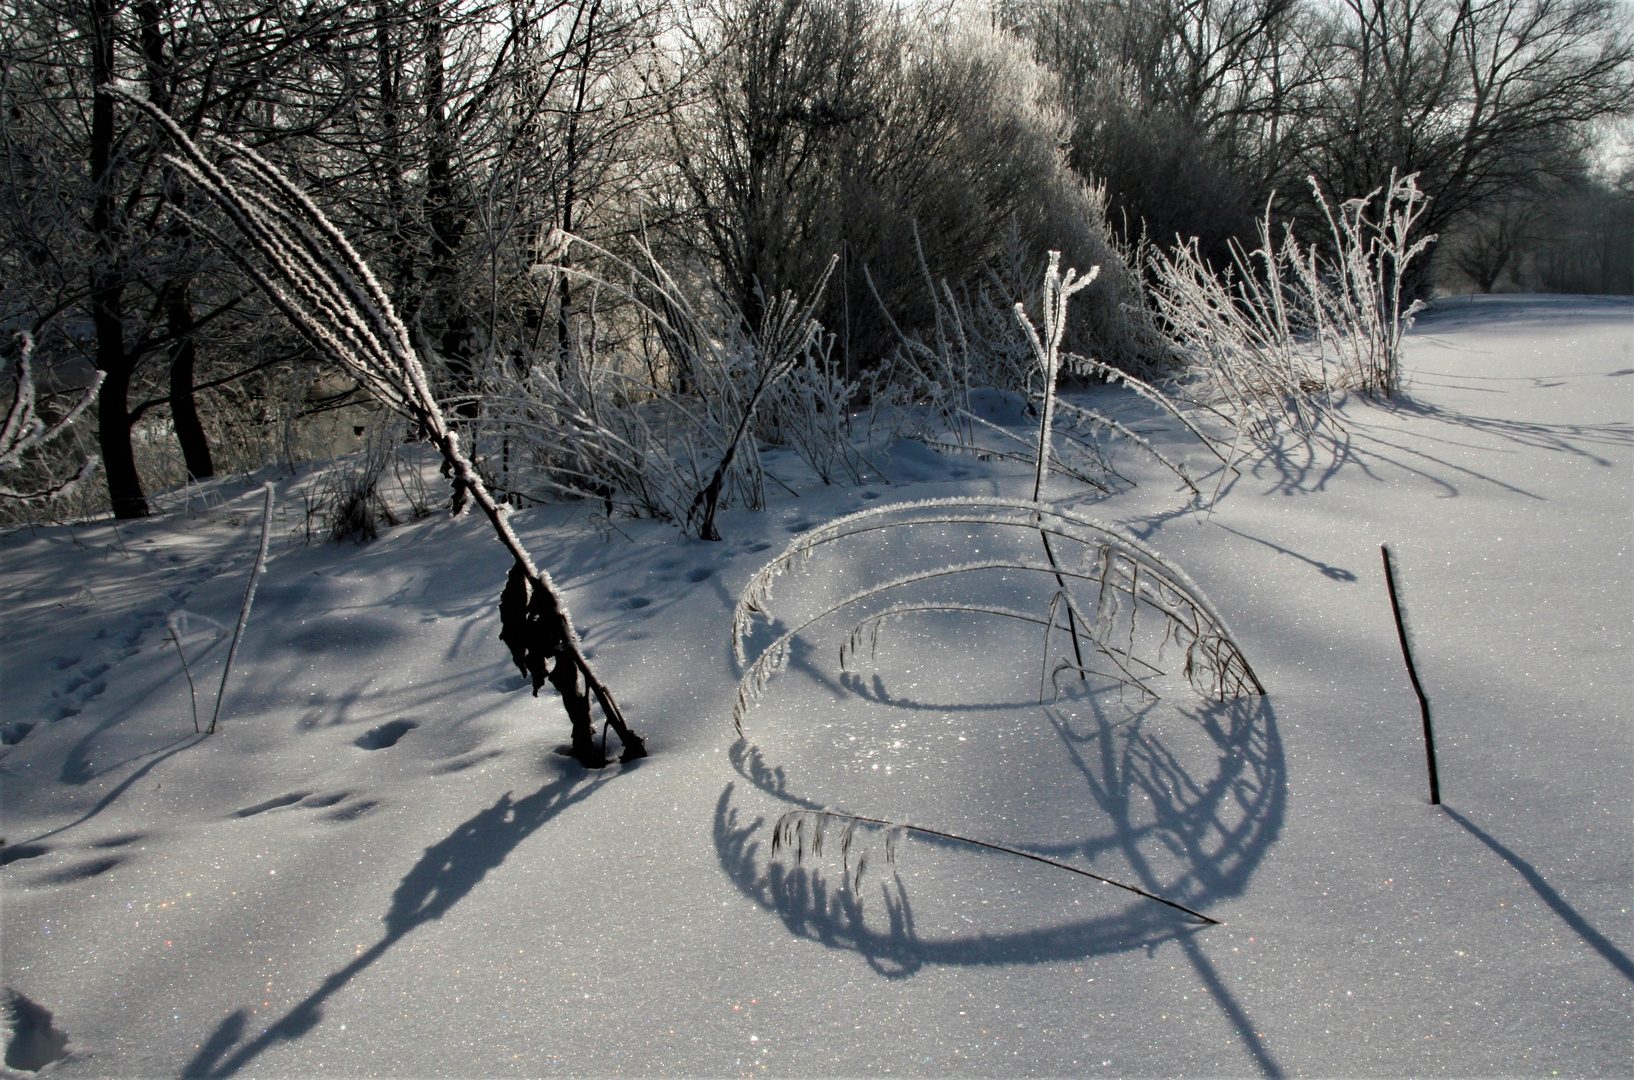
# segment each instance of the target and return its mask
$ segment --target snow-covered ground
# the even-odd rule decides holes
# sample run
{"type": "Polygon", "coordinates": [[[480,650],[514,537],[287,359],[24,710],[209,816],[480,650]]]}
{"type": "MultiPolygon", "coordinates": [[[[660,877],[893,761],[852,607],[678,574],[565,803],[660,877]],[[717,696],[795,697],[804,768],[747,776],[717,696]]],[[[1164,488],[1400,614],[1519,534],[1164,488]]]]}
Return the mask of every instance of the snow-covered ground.
{"type": "MultiPolygon", "coordinates": [[[[54,1025],[13,1045],[8,1065],[35,1064],[67,1039],[52,1075],[547,1075],[1624,1074],[1634,1071],[1634,662],[1634,306],[1619,300],[1517,297],[1449,301],[1421,318],[1408,343],[1408,394],[1394,405],[1349,402],[1343,454],[1295,441],[1247,463],[1207,514],[1158,469],[1123,455],[1141,487],[1101,501],[1058,479],[1049,494],[1144,539],[1190,573],[1232,628],[1270,696],[1211,706],[1179,692],[1155,703],[1072,684],[1048,708],[1038,705],[1038,636],[980,616],[909,619],[884,629],[876,657],[840,672],[841,622],[818,623],[734,734],[731,611],[740,587],[796,533],[874,502],[1029,491],[1024,468],[898,446],[882,467],[893,483],[841,489],[804,482],[786,453],[769,459],[800,497],[773,486],[770,510],[723,515],[724,543],[695,542],[653,522],[598,522],[583,505],[517,513],[518,531],[567,592],[594,662],[653,753],[647,761],[590,774],[557,752],[568,726],[551,690],[530,698],[496,633],[506,558],[480,519],[425,518],[362,546],[304,543],[300,478],[257,476],[219,484],[143,523],[16,531],[0,539],[4,981],[54,1025]],[[1216,927],[1118,889],[997,852],[909,836],[889,866],[877,836],[859,891],[846,890],[836,845],[802,865],[769,849],[778,813],[825,805],[1025,848],[1170,897],[1224,921],[1216,927]],[[279,493],[273,548],[213,737],[194,735],[189,692],[165,619],[180,612],[201,712],[209,718],[232,624],[255,551],[262,481],[279,493]],[[1379,543],[1391,546],[1438,735],[1444,807],[1428,806],[1421,728],[1380,573],[1379,543]]],[[[791,614],[912,559],[963,560],[990,537],[931,527],[878,544],[839,545],[778,580],[773,602],[791,614]]],[[[1097,397],[1201,473],[1212,459],[1122,390],[1097,397]]]]}

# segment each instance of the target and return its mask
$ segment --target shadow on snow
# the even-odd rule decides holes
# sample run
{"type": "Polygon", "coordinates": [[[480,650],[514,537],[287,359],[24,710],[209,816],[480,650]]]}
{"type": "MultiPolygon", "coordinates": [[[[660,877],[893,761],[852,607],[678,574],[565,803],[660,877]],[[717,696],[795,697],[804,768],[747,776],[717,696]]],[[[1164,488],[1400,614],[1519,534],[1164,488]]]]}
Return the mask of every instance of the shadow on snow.
{"type": "MultiPolygon", "coordinates": [[[[1282,827],[1286,803],[1285,764],[1272,708],[1264,698],[1200,704],[1185,717],[1202,731],[1214,762],[1211,776],[1193,775],[1166,742],[1147,709],[1111,715],[1100,709],[1079,728],[1054,709],[1046,712],[1102,825],[1096,835],[1026,849],[1060,861],[1076,860],[1197,911],[1242,893],[1282,827]]],[[[1226,987],[1196,938],[1202,927],[1173,909],[1133,895],[1121,908],[1095,917],[1012,931],[930,935],[919,932],[908,888],[888,866],[878,887],[883,909],[866,915],[858,891],[843,881],[831,881],[814,865],[795,865],[770,855],[773,822],[743,807],[736,780],[721,791],[713,834],[720,863],[737,887],[796,936],[857,953],[882,977],[909,978],[926,964],[952,966],[1052,963],[1178,943],[1263,1074],[1280,1076],[1283,1070],[1264,1048],[1243,1006],[1226,987]]],[[[821,810],[824,805],[790,790],[783,769],[767,765],[759,748],[741,739],[731,749],[731,762],[743,781],[791,809],[821,810]]],[[[915,843],[968,847],[910,833],[915,843]]]]}
{"type": "Polygon", "coordinates": [[[324,1002],[372,964],[418,926],[440,919],[462,900],[527,837],[568,808],[587,799],[617,775],[616,771],[594,774],[564,762],[562,774],[530,795],[515,800],[508,792],[426,850],[420,861],[404,875],[393,895],[391,907],[383,917],[385,932],[378,942],[324,980],[310,995],[248,1041],[243,1041],[250,1014],[241,1008],[224,1019],[181,1073],[185,1077],[227,1076],[246,1066],[275,1043],[297,1040],[313,1030],[322,1019],[324,1002]]]}

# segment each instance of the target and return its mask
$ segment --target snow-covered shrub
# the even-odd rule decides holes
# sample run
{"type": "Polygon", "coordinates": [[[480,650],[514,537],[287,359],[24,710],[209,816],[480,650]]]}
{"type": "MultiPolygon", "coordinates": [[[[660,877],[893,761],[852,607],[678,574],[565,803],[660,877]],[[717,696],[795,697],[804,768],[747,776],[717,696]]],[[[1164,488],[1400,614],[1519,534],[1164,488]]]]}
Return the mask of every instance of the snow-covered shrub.
{"type": "Polygon", "coordinates": [[[1331,251],[1300,244],[1290,225],[1277,245],[1269,214],[1258,221],[1260,242],[1251,252],[1233,244],[1233,265],[1220,274],[1202,258],[1196,240],[1151,255],[1154,303],[1181,349],[1199,397],[1241,427],[1262,435],[1281,422],[1307,434],[1332,423],[1332,394],[1345,389],[1392,396],[1400,388],[1399,344],[1421,304],[1403,305],[1403,284],[1409,265],[1436,237],[1413,237],[1413,228],[1428,201],[1411,175],[1333,208],[1313,179],[1311,184],[1330,228],[1331,251]]]}
{"type": "Polygon", "coordinates": [[[308,497],[308,522],[314,515],[321,520],[319,532],[329,540],[363,543],[377,538],[381,527],[398,525],[402,521],[382,485],[389,465],[393,467],[399,485],[410,498],[409,516],[425,516],[405,482],[396,450],[379,424],[372,424],[363,450],[357,454],[335,459],[308,497]]]}
{"type": "Polygon", "coordinates": [[[565,602],[547,573],[536,566],[449,423],[432,390],[407,328],[364,260],[304,192],[254,150],[224,138],[209,140],[219,159],[210,159],[170,116],[156,106],[108,84],[100,89],[146,112],[181,152],[164,157],[168,164],[206,195],[236,233],[238,244],[223,236],[215,227],[175,207],[203,233],[215,238],[303,336],[360,382],[373,399],[408,419],[438,448],[453,478],[456,514],[475,502],[515,561],[500,600],[502,636],[520,670],[531,676],[535,695],[547,678],[561,695],[571,722],[573,755],[589,767],[605,765],[605,751],[596,745],[590,702],[592,694],[624,746],[623,761],[646,756],[644,741],[629,729],[609,689],[595,675],[585,658],[565,602]]]}

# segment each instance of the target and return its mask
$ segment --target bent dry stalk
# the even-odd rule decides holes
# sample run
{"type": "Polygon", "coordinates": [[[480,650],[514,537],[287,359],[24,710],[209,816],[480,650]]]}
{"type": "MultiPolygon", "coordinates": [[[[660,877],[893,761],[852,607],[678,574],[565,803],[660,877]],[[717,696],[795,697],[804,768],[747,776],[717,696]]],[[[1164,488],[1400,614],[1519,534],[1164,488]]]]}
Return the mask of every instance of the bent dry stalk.
{"type": "Polygon", "coordinates": [[[167,630],[178,654],[185,677],[189,687],[193,721],[195,726],[195,734],[200,732],[196,689],[181,642],[181,632],[177,616],[173,613],[166,618],[167,630]]]}
{"type": "Polygon", "coordinates": [[[209,139],[220,160],[211,160],[165,111],[110,84],[100,90],[145,112],[167,135],[180,153],[165,156],[168,164],[205,194],[230,222],[241,243],[234,243],[206,222],[178,207],[171,208],[225,250],[310,343],[341,365],[377,399],[414,423],[439,450],[453,477],[455,515],[475,502],[512,558],[524,588],[523,617],[509,643],[518,666],[542,685],[530,663],[534,660],[549,666],[545,676],[560,692],[573,727],[574,756],[588,768],[606,765],[605,755],[596,747],[589,700],[592,693],[624,745],[623,762],[646,756],[644,741],[629,729],[609,688],[596,677],[583,653],[566,604],[547,573],[536,566],[471,461],[436,400],[408,330],[365,261],[304,192],[254,150],[224,138],[209,139]],[[515,641],[526,640],[520,656],[515,641]]]}

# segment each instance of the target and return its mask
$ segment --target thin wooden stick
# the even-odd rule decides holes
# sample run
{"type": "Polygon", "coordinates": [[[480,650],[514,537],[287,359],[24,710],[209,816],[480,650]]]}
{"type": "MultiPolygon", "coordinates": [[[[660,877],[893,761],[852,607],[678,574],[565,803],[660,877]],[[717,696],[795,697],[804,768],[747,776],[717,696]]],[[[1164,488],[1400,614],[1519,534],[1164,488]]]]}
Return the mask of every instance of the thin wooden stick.
{"type": "Polygon", "coordinates": [[[1381,544],[1380,548],[1389,595],[1400,642],[1412,686],[1420,704],[1429,779],[1430,803],[1437,806],[1441,803],[1437,762],[1429,702],[1418,677],[1398,598],[1390,552],[1386,545],[1381,544]]]}
{"type": "Polygon", "coordinates": [[[167,626],[171,639],[175,645],[185,675],[189,686],[195,732],[200,732],[195,684],[192,679],[189,667],[180,640],[180,634],[176,616],[173,614],[167,617],[167,626]]]}
{"type": "Polygon", "coordinates": [[[206,734],[213,734],[217,726],[232,665],[252,606],[258,580],[264,570],[268,549],[274,501],[274,490],[272,482],[268,482],[263,489],[265,497],[261,535],[256,559],[249,578],[239,617],[224,666],[213,715],[206,734]]]}

